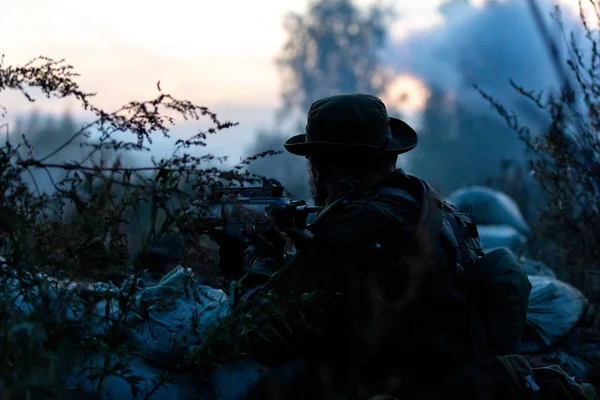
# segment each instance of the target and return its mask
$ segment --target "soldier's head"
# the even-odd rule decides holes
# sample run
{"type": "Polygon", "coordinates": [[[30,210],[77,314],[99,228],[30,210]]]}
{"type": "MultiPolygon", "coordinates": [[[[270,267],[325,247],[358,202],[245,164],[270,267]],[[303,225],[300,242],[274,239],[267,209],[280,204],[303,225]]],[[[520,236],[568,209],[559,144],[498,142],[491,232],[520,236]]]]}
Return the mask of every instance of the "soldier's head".
{"type": "Polygon", "coordinates": [[[453,191],[445,200],[457,207],[462,211],[469,214],[474,223],[478,225],[501,226],[508,226],[513,228],[524,236],[529,236],[531,233],[531,229],[524,217],[516,201],[507,194],[489,187],[479,186],[470,186],[453,191]]]}
{"type": "Polygon", "coordinates": [[[338,156],[340,157],[308,157],[309,182],[312,196],[316,205],[323,205],[340,182],[349,179],[363,180],[371,178],[376,179],[395,171],[398,155],[396,154],[385,153],[378,157],[370,157],[366,156],[359,159],[338,156]]]}
{"type": "Polygon", "coordinates": [[[392,172],[395,168],[398,155],[413,149],[418,143],[416,132],[408,125],[399,119],[389,117],[384,103],[378,98],[371,95],[357,93],[337,95],[321,99],[313,103],[308,113],[305,133],[294,136],[286,141],[284,146],[290,153],[306,157],[309,161],[309,169],[314,200],[318,205],[324,201],[339,181],[346,179],[364,179],[372,175],[383,175],[392,172]]]}

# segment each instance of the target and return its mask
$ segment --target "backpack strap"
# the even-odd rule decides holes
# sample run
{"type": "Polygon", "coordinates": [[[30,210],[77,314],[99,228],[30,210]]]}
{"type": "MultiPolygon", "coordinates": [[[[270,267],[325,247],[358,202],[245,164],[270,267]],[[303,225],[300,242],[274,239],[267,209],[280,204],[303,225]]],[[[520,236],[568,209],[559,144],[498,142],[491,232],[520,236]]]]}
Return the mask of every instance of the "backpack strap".
{"type": "Polygon", "coordinates": [[[471,259],[469,255],[469,249],[465,237],[466,237],[466,233],[461,223],[458,222],[454,214],[446,213],[447,218],[446,219],[451,226],[455,236],[458,246],[457,248],[456,261],[459,264],[463,267],[465,271],[470,272],[472,271],[472,264],[471,259]]]}
{"type": "Polygon", "coordinates": [[[435,193],[427,183],[419,179],[419,181],[421,188],[422,197],[420,202],[422,206],[422,210],[419,222],[414,236],[414,241],[417,246],[426,243],[437,242],[440,236],[442,229],[442,223],[443,219],[442,214],[442,202],[435,194],[435,193]]]}
{"type": "Polygon", "coordinates": [[[467,321],[469,325],[469,339],[471,351],[471,358],[477,360],[485,356],[483,352],[485,341],[480,322],[480,286],[476,280],[475,273],[477,262],[471,256],[471,250],[466,237],[477,237],[476,233],[467,230],[463,225],[463,221],[459,221],[455,214],[427,183],[419,178],[407,176],[412,185],[417,186],[411,192],[421,194],[420,202],[423,206],[419,223],[413,239],[416,245],[440,241],[444,222],[445,220],[450,226],[455,240],[448,238],[455,250],[454,261],[456,265],[456,272],[462,275],[465,280],[467,293],[467,321]]]}
{"type": "Polygon", "coordinates": [[[450,212],[445,213],[447,222],[449,223],[453,231],[457,243],[456,254],[457,269],[464,271],[463,276],[465,280],[467,293],[467,322],[469,326],[469,339],[472,359],[476,360],[486,356],[482,353],[485,346],[485,338],[482,333],[480,321],[480,310],[481,288],[475,276],[476,262],[474,262],[470,255],[470,250],[466,240],[467,234],[462,223],[458,221],[455,215],[450,212]]]}
{"type": "Polygon", "coordinates": [[[456,264],[456,270],[459,272],[472,269],[471,265],[472,261],[470,254],[469,246],[466,240],[467,233],[460,222],[459,223],[454,215],[449,212],[446,204],[426,182],[420,180],[424,188],[426,201],[422,202],[428,206],[424,211],[425,216],[423,225],[418,228],[425,230],[437,240],[446,240],[454,251],[453,257],[451,261],[456,264]],[[444,224],[448,224],[451,232],[445,231],[444,224]]]}

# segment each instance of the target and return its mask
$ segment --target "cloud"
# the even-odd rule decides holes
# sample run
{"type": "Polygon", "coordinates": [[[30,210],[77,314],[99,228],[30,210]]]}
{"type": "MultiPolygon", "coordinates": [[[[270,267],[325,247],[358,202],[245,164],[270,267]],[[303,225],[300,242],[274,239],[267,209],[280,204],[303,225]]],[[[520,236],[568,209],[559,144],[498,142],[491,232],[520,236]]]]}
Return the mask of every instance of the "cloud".
{"type": "MultiPolygon", "coordinates": [[[[450,92],[454,92],[459,101],[469,102],[474,106],[486,106],[486,104],[472,88],[471,84],[478,84],[503,100],[514,101],[516,96],[509,84],[510,79],[536,90],[556,87],[557,81],[555,72],[549,61],[548,51],[532,18],[526,1],[512,1],[490,2],[483,7],[475,7],[464,1],[454,1],[455,6],[453,11],[448,10],[443,24],[419,31],[392,45],[385,61],[394,67],[398,73],[407,73],[415,76],[422,80],[429,86],[435,86],[450,92]]],[[[557,27],[548,15],[552,10],[552,2],[544,0],[540,2],[546,17],[546,23],[556,32],[557,27]]],[[[567,29],[578,26],[577,19],[568,7],[565,11],[565,18],[567,29]]]]}

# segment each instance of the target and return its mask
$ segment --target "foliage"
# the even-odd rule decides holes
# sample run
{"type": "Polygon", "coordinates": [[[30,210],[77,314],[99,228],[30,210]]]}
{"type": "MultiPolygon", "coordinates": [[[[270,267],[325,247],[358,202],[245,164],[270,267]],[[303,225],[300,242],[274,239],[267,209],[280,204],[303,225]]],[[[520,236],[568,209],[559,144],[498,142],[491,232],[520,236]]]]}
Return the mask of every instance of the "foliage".
{"type": "Polygon", "coordinates": [[[228,171],[209,164],[224,159],[210,154],[196,156],[191,154],[192,149],[205,146],[208,137],[236,124],[231,122],[222,122],[207,108],[163,93],[157,84],[158,95],[151,100],[129,102],[115,111],[106,111],[92,104],[94,94],[85,92],[77,85],[74,68],[62,61],[39,57],[21,66],[6,65],[0,59],[0,91],[16,90],[34,103],[33,89],[50,98],[73,98],[93,116],[93,120],[75,131],[61,144],[47,154],[38,154],[25,134],[19,141],[7,134],[7,141],[0,149],[0,252],[5,262],[0,274],[1,311],[0,384],[3,398],[64,398],[64,372],[92,354],[100,355],[105,361],[97,371],[87,371],[99,387],[105,376],[116,374],[131,382],[134,388],[137,381],[124,363],[111,357],[127,354],[131,347],[125,333],[146,313],[145,306],[135,302],[143,269],[129,257],[129,242],[125,230],[127,223],[146,206],[151,223],[144,237],[144,247],[173,231],[183,236],[188,253],[200,257],[196,244],[202,232],[202,223],[196,223],[191,231],[187,211],[193,200],[224,184],[243,184],[256,181],[257,177],[243,170],[249,163],[262,155],[249,158],[228,171]],[[190,120],[210,119],[212,126],[177,142],[173,156],[153,161],[151,165],[135,167],[125,165],[118,156],[110,162],[96,155],[109,151],[119,155],[148,150],[156,134],[169,135],[169,128],[178,118],[190,120]],[[87,149],[84,157],[75,161],[56,161],[56,155],[75,145],[87,149]],[[118,290],[92,291],[79,289],[84,282],[112,281],[118,290]],[[52,191],[40,190],[35,178],[41,170],[48,176],[52,191]],[[71,300],[75,297],[86,300],[84,310],[76,311],[71,300]],[[83,140],[92,129],[100,133],[97,143],[83,140]],[[133,140],[117,139],[117,134],[133,134],[133,140]],[[100,326],[108,327],[101,334],[95,330],[100,326]],[[119,313],[111,312],[116,305],[119,313]]]}
{"type": "MultiPolygon", "coordinates": [[[[289,309],[294,311],[301,324],[308,321],[304,314],[319,309],[325,304],[332,301],[333,296],[319,291],[314,291],[299,295],[295,293],[290,293],[284,296],[278,296],[274,294],[265,295],[258,301],[243,304],[235,308],[229,316],[221,320],[219,324],[212,327],[206,334],[206,339],[201,345],[191,348],[188,354],[188,360],[200,370],[205,371],[244,356],[249,356],[245,352],[253,347],[253,336],[255,335],[268,342],[282,341],[281,332],[287,330],[291,332],[289,309]]],[[[316,326],[311,328],[317,330],[316,326]]]]}
{"type": "MultiPolygon", "coordinates": [[[[311,195],[308,184],[307,164],[304,158],[295,156],[281,150],[274,151],[273,156],[253,163],[249,170],[269,177],[280,181],[293,198],[300,199],[309,199],[311,195]],[[276,168],[272,167],[276,164],[276,168]]],[[[274,132],[263,131],[258,131],[255,143],[250,147],[249,152],[253,153],[270,149],[281,149],[287,137],[280,133],[274,132]]]]}
{"type": "MultiPolygon", "coordinates": [[[[600,229],[600,198],[599,194],[600,146],[598,131],[600,124],[600,115],[598,111],[600,59],[598,33],[585,18],[580,1],[580,16],[586,32],[586,39],[583,47],[574,36],[562,28],[563,37],[568,48],[568,72],[558,57],[556,44],[548,38],[548,43],[555,66],[564,85],[559,92],[551,91],[547,93],[528,90],[514,82],[510,82],[514,88],[551,119],[551,124],[548,130],[539,135],[534,135],[531,128],[522,124],[517,113],[508,109],[486,92],[479,88],[480,93],[506,121],[526,145],[532,156],[530,167],[531,171],[544,193],[546,206],[542,209],[538,225],[538,232],[543,239],[553,245],[554,266],[561,274],[589,294],[598,295],[594,276],[598,272],[600,256],[600,229]]],[[[553,15],[557,21],[561,23],[561,11],[557,6],[553,15]]],[[[600,22],[600,15],[597,2],[590,1],[600,22]]],[[[540,25],[544,34],[544,26],[540,25]]]]}
{"type": "Polygon", "coordinates": [[[516,202],[526,221],[531,225],[540,219],[540,211],[543,207],[544,196],[536,182],[533,176],[531,176],[527,167],[527,160],[506,160],[501,162],[500,169],[500,173],[496,176],[491,177],[485,180],[485,185],[505,193],[511,197],[516,202]]]}
{"type": "Polygon", "coordinates": [[[311,2],[307,14],[289,13],[286,17],[284,25],[288,38],[277,60],[283,80],[283,99],[282,116],[294,110],[306,111],[313,102],[320,98],[339,93],[363,92],[368,93],[382,93],[392,76],[380,66],[380,52],[386,43],[389,25],[394,15],[392,9],[376,4],[371,6],[365,14],[350,0],[320,0],[311,2]]]}
{"type": "Polygon", "coordinates": [[[464,186],[482,184],[489,178],[500,174],[502,163],[523,153],[523,146],[514,138],[501,120],[495,116],[476,110],[450,97],[448,93],[434,87],[424,109],[421,128],[419,132],[419,146],[406,155],[409,171],[427,180],[441,193],[445,195],[464,186]],[[447,169],[443,166],[453,166],[447,169]]]}
{"type": "MultiPolygon", "coordinates": [[[[282,105],[278,113],[274,130],[260,133],[249,152],[253,154],[269,149],[281,149],[286,137],[284,123],[290,123],[292,130],[289,135],[302,133],[306,113],[312,103],[320,98],[341,93],[363,92],[374,94],[382,94],[393,76],[381,63],[381,54],[386,44],[390,24],[395,16],[393,10],[389,7],[376,3],[363,12],[352,0],[315,0],[310,2],[306,14],[291,12],[285,18],[284,23],[287,39],[276,60],[282,82],[282,105]]],[[[303,158],[285,153],[253,164],[252,171],[280,180],[296,197],[305,199],[310,197],[306,164],[303,158]],[[278,171],[274,172],[272,166],[276,162],[278,171]]]]}

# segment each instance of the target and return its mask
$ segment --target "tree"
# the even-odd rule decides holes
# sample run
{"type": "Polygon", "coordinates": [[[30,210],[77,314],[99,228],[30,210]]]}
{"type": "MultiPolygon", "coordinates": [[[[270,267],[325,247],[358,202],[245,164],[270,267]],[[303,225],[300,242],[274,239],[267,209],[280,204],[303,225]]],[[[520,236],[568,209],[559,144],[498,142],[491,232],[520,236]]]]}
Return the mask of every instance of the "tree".
{"type": "Polygon", "coordinates": [[[441,89],[433,88],[423,114],[419,146],[406,155],[411,171],[429,181],[444,195],[465,185],[485,184],[486,179],[500,175],[503,161],[514,158],[517,154],[523,154],[525,146],[508,130],[502,120],[493,115],[472,110],[450,98],[441,89]]]}
{"type": "MultiPolygon", "coordinates": [[[[259,135],[256,142],[249,150],[252,155],[269,149],[280,150],[286,137],[284,123],[290,123],[292,134],[302,131],[305,114],[315,100],[338,93],[365,92],[375,94],[381,94],[393,76],[381,65],[379,52],[386,46],[388,28],[394,17],[394,13],[390,8],[377,3],[362,11],[350,0],[319,0],[310,2],[307,14],[290,13],[283,19],[288,38],[276,60],[282,79],[282,106],[277,115],[275,126],[270,133],[266,131],[259,135]]],[[[252,172],[272,177],[274,169],[280,170],[274,174],[298,197],[308,197],[307,177],[305,161],[301,158],[287,154],[283,154],[254,163],[251,168],[252,172]]]]}
{"type": "Polygon", "coordinates": [[[339,93],[364,92],[377,94],[383,92],[391,77],[380,64],[379,53],[386,45],[388,29],[394,15],[390,8],[376,4],[368,8],[366,12],[359,10],[352,0],[321,0],[311,2],[307,14],[290,13],[285,17],[284,24],[288,39],[276,61],[282,77],[283,117],[295,110],[306,111],[315,100],[326,96],[339,93]]]}
{"type": "MultiPolygon", "coordinates": [[[[100,392],[109,393],[104,385],[114,377],[130,384],[131,393],[155,392],[166,380],[146,386],[135,365],[122,357],[123,349],[130,349],[139,341],[131,340],[132,316],[139,322],[139,316],[147,316],[149,304],[138,302],[143,266],[128,259],[129,245],[125,229],[129,214],[149,203],[151,227],[145,243],[151,243],[173,233],[182,233],[184,240],[184,254],[198,254],[198,239],[208,226],[204,220],[191,217],[188,212],[196,198],[179,189],[182,185],[191,181],[199,183],[196,193],[201,197],[216,187],[246,183],[251,179],[240,167],[227,170],[207,168],[205,162],[218,159],[213,154],[193,155],[192,150],[206,146],[204,138],[236,124],[221,121],[207,108],[162,92],[148,100],[130,101],[113,111],[94,106],[93,94],[84,92],[73,78],[78,76],[71,65],[45,57],[39,57],[21,66],[5,65],[0,56],[0,93],[10,90],[21,94],[32,103],[35,99],[28,91],[40,91],[49,98],[69,98],[89,113],[89,123],[77,129],[66,119],[58,123],[49,123],[42,118],[34,118],[30,127],[27,122],[0,146],[0,266],[2,270],[0,305],[3,311],[0,321],[0,336],[4,344],[0,359],[1,393],[3,398],[67,398],[73,395],[73,385],[64,385],[75,377],[85,378],[80,395],[96,397],[100,392]],[[73,149],[92,155],[101,155],[103,151],[130,154],[150,148],[152,137],[169,135],[171,126],[179,119],[198,121],[207,118],[209,127],[176,141],[173,155],[136,167],[115,161],[106,165],[90,162],[87,156],[75,158],[63,155],[73,149]],[[52,181],[53,191],[43,192],[24,181],[22,177],[41,175],[49,176],[53,173],[62,178],[52,181]],[[71,145],[79,139],[85,143],[88,131],[96,132],[95,138],[83,148],[71,145]],[[22,133],[42,147],[38,149],[18,141],[22,133]],[[66,205],[71,205],[75,215],[69,219],[64,218],[66,205]],[[101,285],[87,285],[98,280],[106,281],[101,285]],[[87,394],[88,387],[97,393],[87,394]]],[[[182,368],[189,367],[188,372],[198,371],[194,361],[182,359],[182,368]]],[[[187,256],[183,266],[194,265],[187,256]]],[[[189,332],[181,331],[187,338],[195,326],[189,332]]]]}
{"type": "MultiPolygon", "coordinates": [[[[596,279],[600,265],[600,229],[600,142],[598,133],[600,129],[599,93],[597,89],[600,84],[599,45],[598,30],[590,24],[596,24],[598,16],[590,23],[581,8],[580,17],[586,38],[580,42],[564,25],[561,10],[557,7],[554,17],[560,24],[564,42],[568,44],[568,60],[564,64],[555,50],[558,46],[545,25],[536,2],[532,0],[531,5],[539,29],[545,39],[551,58],[550,64],[558,74],[562,86],[560,90],[549,90],[544,93],[513,83],[512,88],[545,114],[551,122],[545,131],[535,135],[536,126],[523,121],[521,114],[510,109],[487,90],[479,89],[480,93],[515,132],[531,152],[530,168],[545,197],[537,227],[537,235],[546,242],[549,255],[540,252],[540,256],[558,271],[559,276],[579,287],[589,298],[596,299],[600,296],[600,288],[596,279]]],[[[594,9],[598,9],[598,2],[591,0],[594,9]]]]}

